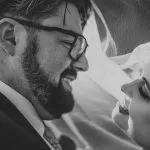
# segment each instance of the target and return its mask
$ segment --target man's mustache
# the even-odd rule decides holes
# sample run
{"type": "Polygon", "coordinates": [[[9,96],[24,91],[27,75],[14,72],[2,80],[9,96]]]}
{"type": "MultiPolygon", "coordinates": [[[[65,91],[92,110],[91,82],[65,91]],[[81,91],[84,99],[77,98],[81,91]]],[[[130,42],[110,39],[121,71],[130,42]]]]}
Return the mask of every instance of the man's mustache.
{"type": "Polygon", "coordinates": [[[74,77],[75,80],[77,77],[77,71],[73,69],[69,68],[65,70],[61,75],[61,77],[64,77],[68,75],[74,77]]]}

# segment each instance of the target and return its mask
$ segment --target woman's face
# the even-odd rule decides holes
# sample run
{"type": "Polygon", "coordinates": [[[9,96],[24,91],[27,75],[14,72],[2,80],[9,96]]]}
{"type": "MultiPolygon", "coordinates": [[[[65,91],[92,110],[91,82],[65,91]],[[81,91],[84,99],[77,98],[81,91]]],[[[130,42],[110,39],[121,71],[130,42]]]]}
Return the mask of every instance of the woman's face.
{"type": "Polygon", "coordinates": [[[129,133],[132,138],[141,146],[147,149],[150,149],[150,99],[146,98],[142,98],[144,97],[140,94],[139,89],[140,88],[145,85],[145,83],[142,79],[139,79],[135,80],[130,83],[126,84],[122,86],[122,91],[131,98],[131,102],[129,107],[129,111],[130,117],[128,124],[129,128],[129,133]]]}

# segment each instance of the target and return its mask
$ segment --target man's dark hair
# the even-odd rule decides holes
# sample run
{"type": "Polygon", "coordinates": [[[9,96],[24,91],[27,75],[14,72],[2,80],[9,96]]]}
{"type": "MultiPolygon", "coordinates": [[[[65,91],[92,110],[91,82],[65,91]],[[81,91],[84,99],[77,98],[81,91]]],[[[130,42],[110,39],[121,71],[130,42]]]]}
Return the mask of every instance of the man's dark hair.
{"type": "MultiPolygon", "coordinates": [[[[85,25],[88,18],[90,14],[91,10],[91,5],[90,0],[0,0],[0,16],[3,15],[7,14],[10,15],[24,18],[36,21],[40,19],[41,18],[49,16],[54,14],[59,6],[63,3],[65,3],[66,5],[66,11],[67,9],[67,4],[69,3],[75,5],[78,10],[81,17],[83,27],[85,25]]],[[[65,18],[65,13],[64,15],[64,20],[65,18]]]]}

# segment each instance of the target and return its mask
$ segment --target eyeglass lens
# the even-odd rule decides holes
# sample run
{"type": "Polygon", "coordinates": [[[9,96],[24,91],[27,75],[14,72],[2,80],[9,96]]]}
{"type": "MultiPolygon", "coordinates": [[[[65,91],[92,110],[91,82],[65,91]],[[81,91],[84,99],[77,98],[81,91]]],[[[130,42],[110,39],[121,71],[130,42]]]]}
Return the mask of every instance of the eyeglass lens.
{"type": "Polygon", "coordinates": [[[79,59],[85,51],[86,47],[87,44],[85,39],[82,37],[78,36],[76,40],[73,48],[71,52],[71,55],[73,59],[79,59]]]}

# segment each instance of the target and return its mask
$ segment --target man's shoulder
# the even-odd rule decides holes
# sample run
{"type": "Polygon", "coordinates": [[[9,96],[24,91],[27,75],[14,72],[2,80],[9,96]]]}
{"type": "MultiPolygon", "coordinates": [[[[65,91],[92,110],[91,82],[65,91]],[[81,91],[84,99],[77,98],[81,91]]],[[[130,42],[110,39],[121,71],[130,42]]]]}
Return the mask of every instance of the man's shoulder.
{"type": "Polygon", "coordinates": [[[17,150],[34,150],[32,149],[41,150],[50,150],[50,149],[40,136],[38,134],[24,117],[10,101],[4,96],[0,94],[0,145],[6,150],[14,149],[17,150]]]}
{"type": "Polygon", "coordinates": [[[0,143],[1,147],[2,147],[6,150],[14,149],[17,150],[34,150],[32,149],[41,150],[50,150],[50,149],[46,144],[40,137],[35,134],[31,132],[30,132],[23,127],[18,124],[9,116],[4,112],[0,111],[0,143]]]}

